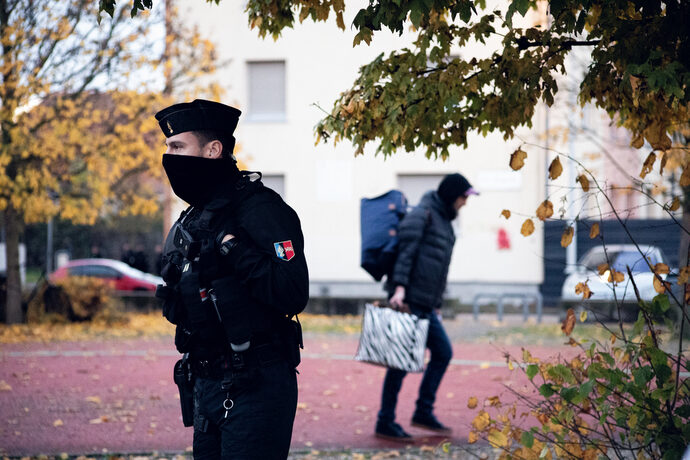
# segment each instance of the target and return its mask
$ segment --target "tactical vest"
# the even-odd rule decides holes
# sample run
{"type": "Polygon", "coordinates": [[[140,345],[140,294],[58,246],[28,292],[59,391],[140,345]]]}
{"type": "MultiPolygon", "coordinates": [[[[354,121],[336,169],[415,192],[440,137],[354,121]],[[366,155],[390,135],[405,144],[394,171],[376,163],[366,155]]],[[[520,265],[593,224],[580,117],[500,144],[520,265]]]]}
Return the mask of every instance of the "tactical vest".
{"type": "Polygon", "coordinates": [[[252,210],[252,198],[264,188],[260,181],[252,182],[246,176],[238,182],[232,198],[217,198],[202,209],[190,207],[182,213],[169,232],[163,252],[163,264],[162,275],[167,284],[156,295],[164,300],[163,314],[169,321],[177,326],[175,341],[178,351],[203,356],[217,355],[227,351],[229,343],[240,344],[250,340],[254,345],[282,338],[292,342],[288,336],[294,335],[292,322],[267,305],[262,304],[251,297],[246,286],[238,282],[231,269],[223,264],[224,259],[219,250],[222,237],[231,232],[238,238],[249,238],[236,230],[241,228],[242,217],[252,210]]]}

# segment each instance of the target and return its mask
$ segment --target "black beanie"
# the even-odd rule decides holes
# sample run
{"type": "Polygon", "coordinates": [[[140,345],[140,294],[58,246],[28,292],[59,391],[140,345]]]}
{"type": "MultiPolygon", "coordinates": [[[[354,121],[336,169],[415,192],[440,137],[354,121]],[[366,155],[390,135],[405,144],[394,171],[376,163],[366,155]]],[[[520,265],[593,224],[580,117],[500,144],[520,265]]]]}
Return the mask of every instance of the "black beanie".
{"type": "Polygon", "coordinates": [[[458,197],[471,195],[473,194],[478,195],[478,191],[474,190],[468,180],[462,175],[458,173],[455,173],[446,175],[439,185],[437,191],[439,196],[443,202],[449,205],[453,204],[458,197]]]}

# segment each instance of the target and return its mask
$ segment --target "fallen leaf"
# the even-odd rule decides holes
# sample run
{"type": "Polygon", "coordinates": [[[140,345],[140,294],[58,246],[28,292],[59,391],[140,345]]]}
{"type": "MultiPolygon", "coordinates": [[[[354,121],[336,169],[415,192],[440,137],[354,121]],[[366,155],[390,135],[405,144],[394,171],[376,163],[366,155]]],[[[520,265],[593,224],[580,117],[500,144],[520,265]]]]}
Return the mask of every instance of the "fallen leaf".
{"type": "Polygon", "coordinates": [[[544,200],[539,206],[536,211],[536,215],[540,220],[544,221],[548,218],[552,216],[554,212],[553,205],[549,200],[544,200]]]}
{"type": "Polygon", "coordinates": [[[491,366],[489,362],[483,361],[485,362],[480,363],[479,367],[481,368],[479,369],[487,369],[491,366]]]}
{"type": "Polygon", "coordinates": [[[561,330],[568,336],[572,333],[576,322],[574,310],[570,307],[567,311],[566,316],[561,326],[561,330]]]}
{"type": "Polygon", "coordinates": [[[454,398],[454,394],[453,392],[449,392],[446,394],[446,398],[449,399],[450,399],[454,398]]]}
{"type": "Polygon", "coordinates": [[[530,235],[534,232],[535,228],[533,221],[530,219],[526,219],[523,223],[521,229],[521,234],[526,237],[530,235]]]}
{"type": "Polygon", "coordinates": [[[0,380],[0,391],[12,391],[12,387],[5,381],[4,380],[0,380]]]}
{"type": "Polygon", "coordinates": [[[652,171],[653,170],[653,166],[656,160],[656,154],[653,152],[651,152],[646,159],[642,167],[642,169],[639,175],[642,179],[644,179],[646,175],[652,171]]]}
{"type": "Polygon", "coordinates": [[[87,396],[85,399],[85,401],[90,402],[97,404],[101,404],[101,400],[100,397],[96,396],[87,396]]]}
{"type": "Polygon", "coordinates": [[[561,239],[561,245],[564,249],[565,248],[571,244],[573,239],[574,231],[574,227],[570,226],[563,231],[561,239]]]}
{"type": "Polygon", "coordinates": [[[505,217],[507,219],[509,219],[511,215],[511,211],[504,209],[501,213],[501,215],[505,217]]]}
{"type": "Polygon", "coordinates": [[[551,180],[555,180],[557,178],[562,174],[563,170],[559,157],[556,157],[551,163],[549,167],[549,177],[551,180]]]}
{"type": "Polygon", "coordinates": [[[584,192],[588,192],[590,188],[590,185],[589,180],[586,175],[582,174],[575,181],[579,182],[584,192]]]}
{"type": "Polygon", "coordinates": [[[335,391],[331,389],[328,389],[323,392],[324,397],[325,396],[330,396],[335,394],[335,391]]]}
{"type": "Polygon", "coordinates": [[[500,400],[498,396],[493,396],[488,398],[487,397],[487,401],[488,405],[495,407],[497,407],[501,405],[500,400]]]}
{"type": "Polygon", "coordinates": [[[477,407],[478,401],[476,397],[473,396],[468,399],[467,407],[470,409],[473,409],[477,407]]]}
{"type": "Polygon", "coordinates": [[[524,166],[524,161],[527,157],[527,153],[521,150],[522,149],[518,149],[511,154],[510,161],[510,167],[516,171],[520,169],[524,166]]]}
{"type": "Polygon", "coordinates": [[[54,421],[53,424],[54,427],[59,427],[64,425],[63,421],[60,419],[58,419],[54,421]]]}
{"type": "Polygon", "coordinates": [[[599,234],[600,232],[600,228],[598,223],[593,223],[590,229],[589,238],[592,239],[596,238],[599,234]]]}

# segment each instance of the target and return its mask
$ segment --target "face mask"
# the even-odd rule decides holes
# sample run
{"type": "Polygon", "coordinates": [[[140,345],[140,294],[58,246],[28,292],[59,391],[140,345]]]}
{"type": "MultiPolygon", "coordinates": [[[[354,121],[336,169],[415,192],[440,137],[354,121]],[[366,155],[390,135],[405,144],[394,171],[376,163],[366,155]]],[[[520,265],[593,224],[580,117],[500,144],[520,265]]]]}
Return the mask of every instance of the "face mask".
{"type": "Polygon", "coordinates": [[[224,159],[210,159],[202,157],[164,154],[162,163],[174,193],[180,198],[193,206],[202,207],[213,199],[218,191],[234,183],[239,178],[240,173],[233,161],[224,159]]]}

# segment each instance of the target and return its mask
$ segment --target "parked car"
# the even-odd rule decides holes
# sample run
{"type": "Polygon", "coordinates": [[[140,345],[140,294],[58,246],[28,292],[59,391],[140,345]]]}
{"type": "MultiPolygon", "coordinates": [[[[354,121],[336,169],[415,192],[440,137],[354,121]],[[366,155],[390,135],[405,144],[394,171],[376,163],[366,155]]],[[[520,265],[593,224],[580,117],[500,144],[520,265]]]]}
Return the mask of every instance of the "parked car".
{"type": "Polygon", "coordinates": [[[83,276],[100,278],[112,283],[113,289],[121,291],[155,291],[157,284],[163,284],[163,280],[158,276],[143,272],[130,266],[123,262],[110,259],[93,258],[89,259],[75,259],[70,261],[52,273],[49,278],[51,282],[63,279],[69,276],[83,276]]]}
{"type": "MultiPolygon", "coordinates": [[[[634,244],[607,245],[605,252],[603,246],[594,247],[585,253],[580,260],[574,272],[569,275],[564,282],[561,292],[562,303],[567,307],[576,306],[591,306],[600,305],[613,306],[615,301],[630,305],[637,305],[637,300],[632,283],[629,278],[626,267],[630,267],[633,277],[641,298],[646,301],[650,301],[658,294],[654,288],[653,283],[654,276],[644,258],[653,266],[658,263],[664,263],[668,265],[668,260],[657,246],[640,245],[638,249],[634,244]],[[609,275],[608,271],[600,275],[597,267],[607,262],[613,269],[626,275],[624,281],[615,286],[608,281],[609,275]],[[586,282],[592,293],[591,299],[583,300],[582,294],[576,294],[575,290],[577,283],[586,282]]],[[[669,275],[664,274],[660,276],[665,280],[669,275]]]]}

